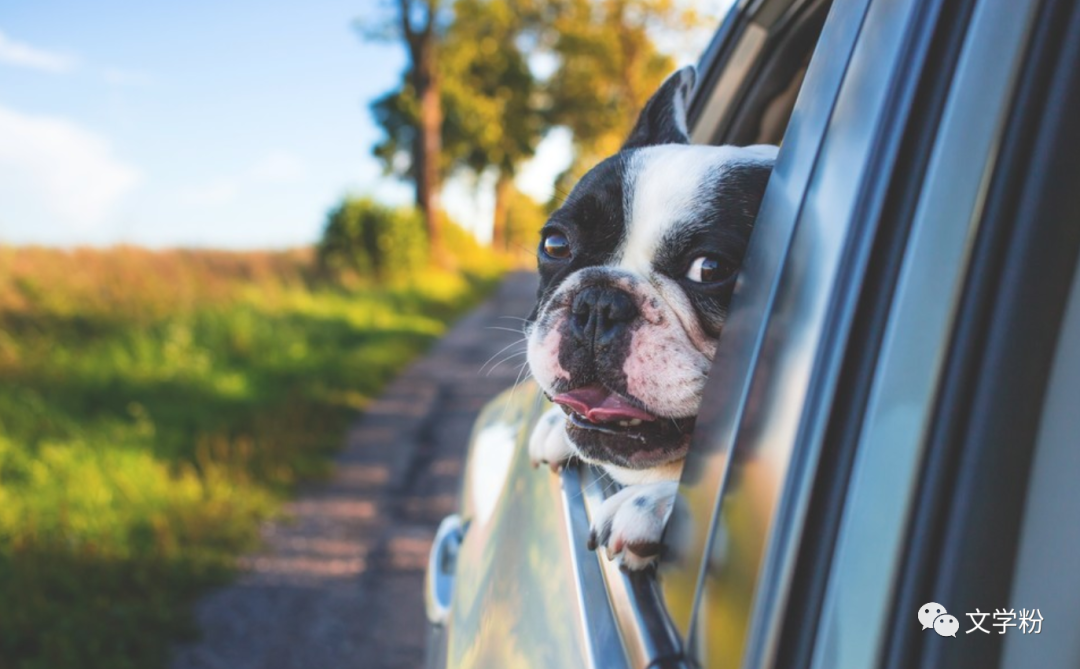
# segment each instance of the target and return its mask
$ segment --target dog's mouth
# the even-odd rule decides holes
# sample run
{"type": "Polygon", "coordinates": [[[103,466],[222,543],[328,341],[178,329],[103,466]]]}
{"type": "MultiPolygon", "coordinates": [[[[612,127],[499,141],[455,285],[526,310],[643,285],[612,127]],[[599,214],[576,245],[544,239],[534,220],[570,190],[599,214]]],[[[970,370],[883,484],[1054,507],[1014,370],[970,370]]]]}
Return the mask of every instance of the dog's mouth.
{"type": "Polygon", "coordinates": [[[589,386],[562,393],[552,398],[553,402],[560,405],[575,425],[584,429],[598,429],[602,431],[613,431],[617,428],[628,429],[656,421],[658,417],[635,405],[628,399],[601,386],[589,386]]]}
{"type": "Polygon", "coordinates": [[[688,442],[696,420],[695,416],[678,418],[656,416],[631,400],[602,386],[588,386],[555,395],[551,400],[560,406],[568,416],[569,428],[573,441],[587,458],[631,468],[643,468],[671,459],[673,450],[681,450],[688,442]]]}

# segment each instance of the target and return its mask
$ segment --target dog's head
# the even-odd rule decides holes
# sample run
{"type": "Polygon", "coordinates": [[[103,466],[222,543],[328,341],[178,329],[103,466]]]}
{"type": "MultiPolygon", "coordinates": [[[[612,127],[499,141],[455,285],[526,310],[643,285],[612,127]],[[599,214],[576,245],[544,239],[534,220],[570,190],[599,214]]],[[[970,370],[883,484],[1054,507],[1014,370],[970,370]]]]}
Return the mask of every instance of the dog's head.
{"type": "Polygon", "coordinates": [[[738,271],[775,157],[776,147],[689,146],[685,108],[694,82],[694,69],[686,68],[671,76],[648,102],[623,149],[588,172],[542,229],[539,250],[540,296],[528,330],[528,359],[531,371],[545,392],[567,412],[567,435],[585,460],[636,470],[652,468],[684,457],[738,271]]]}

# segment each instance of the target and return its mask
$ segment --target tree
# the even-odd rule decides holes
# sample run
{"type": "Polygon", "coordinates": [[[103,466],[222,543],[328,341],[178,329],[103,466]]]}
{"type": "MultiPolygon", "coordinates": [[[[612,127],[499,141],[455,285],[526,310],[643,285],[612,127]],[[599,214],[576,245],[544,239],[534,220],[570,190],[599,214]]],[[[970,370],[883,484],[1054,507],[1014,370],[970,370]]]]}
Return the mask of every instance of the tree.
{"type": "Polygon", "coordinates": [[[508,240],[506,230],[507,217],[514,189],[513,182],[520,164],[532,156],[546,129],[545,117],[538,98],[538,82],[529,68],[528,55],[520,45],[522,36],[530,27],[529,18],[520,12],[522,3],[509,0],[458,0],[454,5],[454,19],[447,32],[441,65],[446,84],[443,97],[446,114],[444,129],[451,169],[465,169],[479,176],[492,169],[496,177],[492,245],[499,250],[506,250],[508,240]]]}
{"type": "MultiPolygon", "coordinates": [[[[544,111],[539,108],[537,83],[528,66],[528,55],[519,45],[519,38],[530,28],[529,17],[519,11],[521,3],[510,0],[458,0],[448,9],[452,17],[440,34],[436,74],[439,84],[441,115],[441,152],[438,160],[427,163],[436,170],[440,183],[455,172],[467,171],[478,177],[493,169],[496,176],[493,246],[502,249],[506,244],[505,223],[514,177],[520,164],[532,156],[546,128],[544,111]]],[[[391,173],[416,182],[421,176],[416,154],[408,150],[422,133],[422,109],[411,72],[406,72],[400,87],[375,101],[371,107],[376,120],[387,134],[373,150],[391,173]]]]}
{"type": "MultiPolygon", "coordinates": [[[[522,162],[531,157],[547,129],[559,125],[568,126],[574,135],[575,158],[570,170],[560,178],[560,186],[599,158],[617,151],[645,101],[674,68],[673,60],[659,51],[650,32],[659,26],[681,31],[693,20],[671,0],[456,0],[440,18],[439,28],[429,32],[437,38],[438,55],[431,74],[438,93],[440,128],[437,159],[415,148],[434,144],[425,141],[433,115],[426,115],[415,71],[418,56],[414,56],[400,87],[375,101],[371,110],[387,135],[373,150],[390,172],[417,183],[418,204],[424,210],[420,195],[423,184],[439,183],[458,170],[480,175],[493,170],[496,176],[493,245],[503,250],[507,244],[506,221],[514,194],[513,181],[522,162]],[[535,76],[529,63],[542,56],[555,64],[554,73],[542,78],[535,76]]],[[[426,26],[431,27],[435,0],[428,0],[426,26]]]]}
{"type": "Polygon", "coordinates": [[[390,143],[384,142],[375,148],[375,154],[392,163],[407,145],[410,157],[406,172],[415,185],[415,202],[424,218],[432,258],[441,264],[447,263],[442,234],[442,217],[439,201],[443,122],[438,61],[439,43],[442,37],[443,25],[439,0],[397,0],[397,34],[404,43],[410,61],[405,76],[407,84],[399,90],[377,100],[372,106],[377,121],[387,130],[390,143]]]}
{"type": "Polygon", "coordinates": [[[693,14],[682,10],[673,0],[553,0],[555,8],[549,21],[551,49],[557,56],[559,66],[547,87],[551,98],[551,123],[567,126],[573,131],[575,143],[584,154],[599,158],[616,152],[629,132],[645,102],[674,69],[674,60],[658,48],[651,33],[663,29],[684,33],[696,19],[693,14]]]}
{"type": "Polygon", "coordinates": [[[701,22],[699,17],[673,0],[551,0],[545,4],[542,43],[558,64],[544,87],[549,98],[548,125],[569,127],[573,135],[574,155],[571,165],[556,181],[556,194],[568,192],[578,177],[599,160],[618,151],[646,101],[675,67],[674,59],[661,51],[654,38],[656,33],[665,30],[677,35],[686,35],[701,22]]]}

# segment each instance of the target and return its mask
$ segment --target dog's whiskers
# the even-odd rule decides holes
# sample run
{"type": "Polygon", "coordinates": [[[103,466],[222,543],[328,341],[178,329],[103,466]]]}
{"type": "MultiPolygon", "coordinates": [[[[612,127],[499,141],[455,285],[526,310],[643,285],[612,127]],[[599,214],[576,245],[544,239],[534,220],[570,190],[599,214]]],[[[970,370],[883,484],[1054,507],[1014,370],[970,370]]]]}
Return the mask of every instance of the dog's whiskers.
{"type": "Polygon", "coordinates": [[[510,354],[493,365],[487,372],[484,376],[489,376],[500,366],[505,363],[514,358],[522,355],[526,355],[528,352],[526,349],[521,351],[515,352],[510,354]]]}
{"type": "Polygon", "coordinates": [[[513,346],[520,344],[526,341],[526,337],[523,337],[505,346],[489,358],[480,368],[477,373],[483,372],[486,367],[497,357],[513,346]]]}
{"type": "Polygon", "coordinates": [[[531,373],[528,369],[528,360],[520,366],[516,379],[511,389],[510,398],[511,400],[514,394],[521,383],[531,378],[531,373]]]}
{"type": "Polygon", "coordinates": [[[531,372],[525,373],[525,377],[522,377],[522,373],[528,368],[528,360],[520,367],[515,381],[508,394],[501,413],[500,420],[504,420],[506,413],[513,401],[514,396],[519,385],[523,382],[531,378],[531,372]]]}

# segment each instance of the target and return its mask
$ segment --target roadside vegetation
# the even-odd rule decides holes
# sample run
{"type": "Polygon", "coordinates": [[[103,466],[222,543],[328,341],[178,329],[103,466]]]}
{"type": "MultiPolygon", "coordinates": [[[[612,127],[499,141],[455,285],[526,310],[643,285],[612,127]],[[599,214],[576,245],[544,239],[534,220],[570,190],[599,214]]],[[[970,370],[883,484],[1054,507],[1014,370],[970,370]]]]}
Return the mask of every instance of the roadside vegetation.
{"type": "MultiPolygon", "coordinates": [[[[458,271],[431,270],[422,254],[402,266],[401,249],[416,256],[415,243],[395,250],[389,238],[373,241],[363,261],[346,230],[333,248],[279,252],[150,251],[132,248],[71,251],[0,247],[0,603],[0,668],[38,669],[151,667],[164,665],[170,644],[195,632],[189,606],[195,596],[231,575],[237,554],[256,545],[258,522],[271,516],[296,482],[325,474],[347,424],[401,367],[444,332],[449,322],[493,287],[504,261],[471,243],[463,233],[448,235],[458,271]],[[369,266],[372,248],[382,268],[377,281],[369,266]]],[[[405,214],[365,203],[354,206],[376,221],[405,214]]],[[[395,235],[408,226],[396,218],[395,235]]]]}

